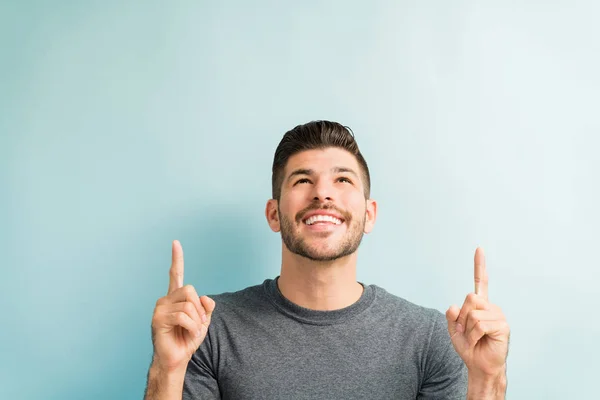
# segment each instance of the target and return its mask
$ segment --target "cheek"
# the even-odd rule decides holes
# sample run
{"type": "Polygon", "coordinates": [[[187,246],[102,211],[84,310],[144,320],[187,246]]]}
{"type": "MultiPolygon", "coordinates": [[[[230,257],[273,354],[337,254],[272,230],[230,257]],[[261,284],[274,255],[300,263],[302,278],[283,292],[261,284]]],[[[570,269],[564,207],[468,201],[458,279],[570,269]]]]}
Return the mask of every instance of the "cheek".
{"type": "Polygon", "coordinates": [[[301,209],[297,207],[297,205],[294,201],[294,199],[286,198],[282,198],[279,205],[279,211],[285,216],[292,219],[295,218],[296,213],[301,209]]]}
{"type": "Polygon", "coordinates": [[[365,215],[366,211],[366,206],[364,198],[364,196],[357,196],[352,198],[350,204],[349,202],[347,210],[352,210],[353,215],[356,217],[356,216],[360,216],[361,218],[365,215]]]}

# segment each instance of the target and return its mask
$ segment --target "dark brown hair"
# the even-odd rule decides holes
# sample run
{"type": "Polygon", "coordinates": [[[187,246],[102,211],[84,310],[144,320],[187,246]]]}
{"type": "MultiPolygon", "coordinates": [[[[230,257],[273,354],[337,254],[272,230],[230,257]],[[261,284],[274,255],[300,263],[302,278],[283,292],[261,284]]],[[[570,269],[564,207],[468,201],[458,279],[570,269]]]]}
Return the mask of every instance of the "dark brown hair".
{"type": "Polygon", "coordinates": [[[349,152],[355,156],[361,169],[365,198],[368,199],[370,195],[370,176],[368,167],[365,160],[360,152],[351,129],[336,122],[326,121],[319,120],[300,125],[285,133],[275,152],[272,170],[272,193],[273,199],[280,200],[284,170],[289,158],[294,155],[305,150],[320,149],[335,147],[343,149],[349,152]]]}

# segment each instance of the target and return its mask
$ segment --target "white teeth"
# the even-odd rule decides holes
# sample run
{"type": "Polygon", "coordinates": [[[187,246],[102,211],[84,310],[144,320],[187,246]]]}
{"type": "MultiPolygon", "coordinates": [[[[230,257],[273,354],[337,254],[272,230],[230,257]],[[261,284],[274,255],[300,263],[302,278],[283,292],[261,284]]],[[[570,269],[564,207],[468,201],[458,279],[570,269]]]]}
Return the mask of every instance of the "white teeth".
{"type": "Polygon", "coordinates": [[[341,224],[343,222],[341,220],[332,216],[326,215],[315,215],[305,220],[306,225],[311,225],[318,221],[329,222],[333,223],[337,225],[341,224]]]}

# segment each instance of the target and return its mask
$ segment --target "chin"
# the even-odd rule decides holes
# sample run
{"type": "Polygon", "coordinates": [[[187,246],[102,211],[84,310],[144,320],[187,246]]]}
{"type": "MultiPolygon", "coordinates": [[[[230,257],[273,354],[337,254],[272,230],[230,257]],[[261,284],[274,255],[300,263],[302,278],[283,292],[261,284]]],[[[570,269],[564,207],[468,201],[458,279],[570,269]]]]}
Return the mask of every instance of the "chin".
{"type": "Polygon", "coordinates": [[[339,255],[333,254],[330,255],[326,254],[313,254],[309,256],[304,255],[306,256],[303,257],[307,258],[312,261],[319,262],[329,262],[334,261],[340,258],[339,255]]]}
{"type": "Polygon", "coordinates": [[[344,253],[340,251],[317,249],[311,249],[305,253],[305,257],[306,257],[314,261],[333,261],[340,258],[347,256],[347,254],[342,254],[344,253]]]}

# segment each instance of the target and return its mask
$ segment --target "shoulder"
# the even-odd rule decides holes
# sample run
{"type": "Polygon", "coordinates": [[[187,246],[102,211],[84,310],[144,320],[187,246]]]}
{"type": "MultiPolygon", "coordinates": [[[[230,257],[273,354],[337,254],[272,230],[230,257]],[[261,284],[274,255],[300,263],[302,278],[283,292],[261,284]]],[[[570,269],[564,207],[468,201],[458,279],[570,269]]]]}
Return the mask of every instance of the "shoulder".
{"type": "Polygon", "coordinates": [[[264,284],[259,284],[244,288],[240,290],[232,292],[227,292],[209,295],[208,296],[215,301],[215,309],[213,313],[213,317],[221,318],[233,314],[242,314],[250,312],[255,313],[271,307],[265,293],[264,284]]]}
{"type": "Polygon", "coordinates": [[[231,292],[225,292],[217,294],[209,295],[208,296],[217,302],[228,305],[241,303],[254,300],[258,297],[262,296],[264,293],[263,284],[258,285],[250,286],[237,291],[231,292]]]}
{"type": "Polygon", "coordinates": [[[386,330],[392,330],[399,333],[406,341],[411,343],[425,351],[433,342],[438,343],[450,342],[445,315],[437,309],[422,306],[390,293],[378,286],[374,286],[376,293],[373,312],[376,319],[375,323],[386,330]]]}
{"type": "Polygon", "coordinates": [[[376,295],[377,308],[382,312],[389,315],[394,315],[405,320],[409,323],[423,324],[430,325],[445,321],[445,317],[439,310],[418,305],[408,300],[396,295],[390,293],[384,289],[375,285],[371,285],[375,291],[376,295]]]}
{"type": "Polygon", "coordinates": [[[452,379],[462,382],[464,381],[464,364],[453,348],[448,329],[445,315],[439,310],[418,305],[398,296],[391,294],[380,287],[376,287],[378,302],[382,310],[387,310],[388,319],[394,320],[396,325],[407,339],[407,343],[420,353],[420,363],[427,376],[446,373],[454,374],[452,379]]]}

